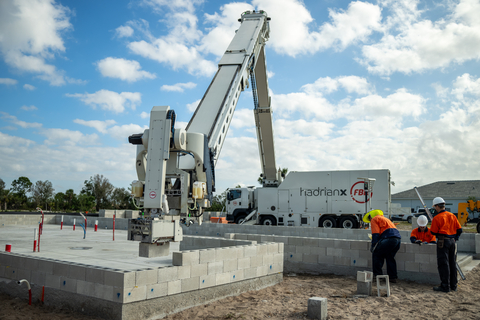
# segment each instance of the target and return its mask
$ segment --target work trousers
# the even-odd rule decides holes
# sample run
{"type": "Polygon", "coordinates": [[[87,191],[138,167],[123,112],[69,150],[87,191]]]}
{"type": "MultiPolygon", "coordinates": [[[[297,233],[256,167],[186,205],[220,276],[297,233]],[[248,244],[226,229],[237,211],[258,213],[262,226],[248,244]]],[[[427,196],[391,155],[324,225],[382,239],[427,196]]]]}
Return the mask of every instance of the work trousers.
{"type": "Polygon", "coordinates": [[[372,254],[372,260],[373,272],[375,276],[383,274],[382,269],[386,260],[387,272],[389,279],[397,279],[397,267],[395,259],[395,256],[398,251],[400,247],[401,239],[393,237],[380,240],[372,254]]]}
{"type": "Polygon", "coordinates": [[[437,261],[438,271],[440,276],[441,282],[441,287],[445,289],[455,289],[457,286],[457,276],[456,263],[457,251],[455,239],[451,238],[445,238],[443,248],[439,248],[438,242],[437,245],[437,261]]]}

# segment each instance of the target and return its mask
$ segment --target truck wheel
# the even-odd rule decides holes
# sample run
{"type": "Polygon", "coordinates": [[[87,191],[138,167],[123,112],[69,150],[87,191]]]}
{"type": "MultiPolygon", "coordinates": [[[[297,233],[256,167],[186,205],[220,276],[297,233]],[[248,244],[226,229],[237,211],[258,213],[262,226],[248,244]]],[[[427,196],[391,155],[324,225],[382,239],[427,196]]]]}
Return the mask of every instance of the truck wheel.
{"type": "Polygon", "coordinates": [[[235,223],[238,224],[242,223],[245,220],[246,216],[247,215],[242,214],[240,215],[238,215],[235,219],[235,223]]]}
{"type": "Polygon", "coordinates": [[[407,220],[407,222],[411,224],[412,222],[412,217],[408,217],[407,220]]]}
{"type": "Polygon", "coordinates": [[[319,222],[319,227],[328,228],[335,228],[336,226],[336,221],[333,217],[327,216],[322,218],[321,219],[319,222]]]}
{"type": "Polygon", "coordinates": [[[352,229],[357,228],[357,221],[352,217],[343,217],[340,222],[340,226],[345,229],[352,229]]]}
{"type": "Polygon", "coordinates": [[[476,229],[478,234],[479,232],[480,234],[480,220],[477,224],[476,229]]]}
{"type": "Polygon", "coordinates": [[[276,225],[276,223],[275,218],[274,218],[270,216],[265,216],[267,217],[262,217],[261,220],[261,225],[266,225],[271,226],[276,225]]]}

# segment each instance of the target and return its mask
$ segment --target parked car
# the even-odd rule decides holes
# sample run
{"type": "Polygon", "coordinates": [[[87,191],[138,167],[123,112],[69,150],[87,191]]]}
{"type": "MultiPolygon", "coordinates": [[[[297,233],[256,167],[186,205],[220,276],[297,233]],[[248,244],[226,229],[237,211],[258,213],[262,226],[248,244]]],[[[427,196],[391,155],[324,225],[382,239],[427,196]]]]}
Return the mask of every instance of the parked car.
{"type": "MultiPolygon", "coordinates": [[[[415,214],[414,212],[414,216],[418,218],[418,217],[422,215],[426,215],[429,222],[431,222],[431,220],[427,213],[426,212],[424,208],[420,208],[420,210],[419,208],[415,214]]],[[[429,208],[430,213],[432,217],[432,218],[436,216],[438,214],[434,208],[429,208]]]]}

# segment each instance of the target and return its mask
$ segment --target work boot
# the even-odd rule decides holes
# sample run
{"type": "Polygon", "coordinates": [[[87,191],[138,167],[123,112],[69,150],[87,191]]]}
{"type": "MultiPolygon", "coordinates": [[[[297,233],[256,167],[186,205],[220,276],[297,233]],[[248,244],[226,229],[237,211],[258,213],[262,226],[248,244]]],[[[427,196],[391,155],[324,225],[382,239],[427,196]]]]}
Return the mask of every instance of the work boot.
{"type": "Polygon", "coordinates": [[[457,286],[453,287],[451,287],[450,290],[456,292],[457,290],[457,286]]]}
{"type": "Polygon", "coordinates": [[[434,292],[435,291],[444,292],[448,293],[450,291],[449,288],[445,288],[441,286],[437,286],[439,287],[433,287],[434,292]]]}

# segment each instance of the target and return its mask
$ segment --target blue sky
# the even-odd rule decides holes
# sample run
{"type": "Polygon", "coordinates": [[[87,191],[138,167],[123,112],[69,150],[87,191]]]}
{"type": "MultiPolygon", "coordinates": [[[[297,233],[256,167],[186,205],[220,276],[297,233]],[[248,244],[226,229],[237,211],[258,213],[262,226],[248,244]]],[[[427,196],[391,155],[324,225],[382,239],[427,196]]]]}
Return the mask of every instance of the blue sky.
{"type": "MultiPolygon", "coordinates": [[[[293,171],[326,170],[391,169],[394,193],[436,181],[479,179],[480,78],[480,1],[441,1],[387,0],[383,1],[259,0],[240,2],[195,0],[65,1],[41,0],[0,0],[0,176],[9,188],[11,181],[25,175],[32,181],[50,180],[58,193],[70,188],[79,193],[85,180],[96,174],[103,174],[117,187],[127,187],[135,178],[135,147],[127,142],[128,135],[142,132],[148,125],[151,107],[168,104],[177,114],[177,126],[185,126],[217,70],[217,64],[239,25],[238,19],[243,11],[255,9],[265,10],[271,18],[269,40],[266,45],[267,64],[272,101],[277,165],[293,171]]],[[[255,185],[260,172],[260,167],[255,132],[251,91],[242,94],[216,168],[217,192],[238,184],[255,185]]]]}

